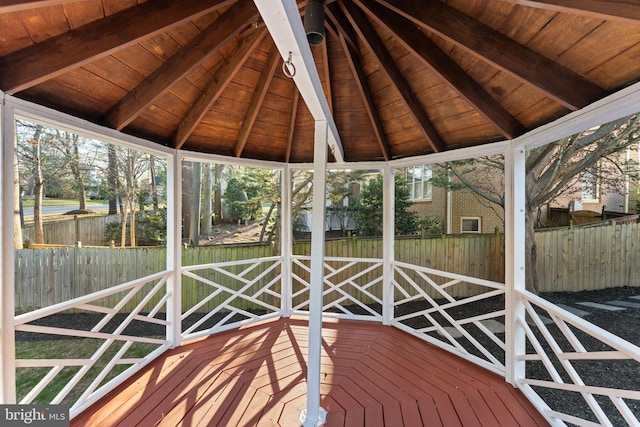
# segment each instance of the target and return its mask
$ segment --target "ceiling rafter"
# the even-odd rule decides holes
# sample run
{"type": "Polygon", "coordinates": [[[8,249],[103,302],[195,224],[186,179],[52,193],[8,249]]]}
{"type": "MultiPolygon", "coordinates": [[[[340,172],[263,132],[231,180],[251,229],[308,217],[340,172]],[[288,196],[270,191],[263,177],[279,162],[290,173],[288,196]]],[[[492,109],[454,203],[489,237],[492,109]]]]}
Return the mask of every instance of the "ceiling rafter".
{"type": "Polygon", "coordinates": [[[330,18],[333,24],[336,25],[337,36],[341,43],[354,78],[358,87],[361,96],[374,133],[384,159],[387,161],[391,159],[391,150],[380,118],[377,112],[373,95],[367,80],[366,75],[362,66],[358,52],[343,34],[354,31],[344,15],[338,8],[332,10],[330,18]],[[343,25],[349,26],[345,29],[343,25]],[[339,17],[339,21],[334,19],[339,17]]]}
{"type": "Polygon", "coordinates": [[[96,59],[125,48],[157,33],[230,4],[236,0],[194,0],[182,3],[170,0],[158,0],[147,2],[77,28],[4,56],[0,65],[0,86],[6,93],[14,93],[22,91],[96,59]]]}
{"type": "Polygon", "coordinates": [[[234,150],[234,157],[240,157],[248,139],[251,131],[264,100],[276,70],[280,56],[277,48],[273,45],[269,53],[259,80],[257,84],[251,101],[240,129],[238,138],[234,150]]]}
{"type": "Polygon", "coordinates": [[[292,100],[290,118],[286,142],[285,163],[290,163],[291,154],[293,143],[293,139],[295,130],[295,126],[300,96],[297,86],[294,84],[292,84],[292,100]]]}
{"type": "Polygon", "coordinates": [[[612,20],[635,24],[640,24],[640,3],[632,0],[562,0],[501,0],[507,2],[537,8],[584,15],[604,20],[612,20]]]}
{"type": "Polygon", "coordinates": [[[375,0],[430,32],[433,32],[459,46],[469,53],[485,61],[514,76],[523,82],[534,86],[565,107],[574,110],[581,108],[606,95],[603,89],[580,76],[497,31],[437,0],[375,0]]]}
{"type": "Polygon", "coordinates": [[[443,151],[445,146],[443,141],[420,102],[414,94],[409,84],[403,75],[368,19],[365,13],[359,8],[349,1],[341,1],[340,4],[343,11],[363,42],[367,45],[368,49],[373,53],[373,57],[377,60],[381,68],[389,78],[391,84],[395,87],[409,111],[414,118],[417,126],[424,135],[428,143],[433,151],[438,152],[443,151]]]}
{"type": "Polygon", "coordinates": [[[355,3],[368,13],[371,18],[394,34],[407,50],[413,53],[429,68],[443,78],[446,83],[490,122],[508,139],[512,139],[524,133],[526,128],[488,93],[455,62],[447,55],[428,37],[408,20],[372,0],[354,0],[355,3]]]}
{"type": "Polygon", "coordinates": [[[332,31],[340,31],[345,39],[355,51],[359,50],[356,33],[347,19],[336,4],[332,4],[325,7],[326,14],[329,18],[326,23],[326,26],[332,31]]]}
{"type": "Polygon", "coordinates": [[[324,63],[323,70],[324,77],[325,81],[325,90],[330,112],[333,114],[334,111],[333,106],[333,94],[331,85],[330,72],[329,58],[328,47],[328,42],[325,37],[325,42],[320,45],[321,50],[324,63]]]}
{"type": "Polygon", "coordinates": [[[177,149],[181,148],[206,114],[232,80],[235,75],[249,57],[252,52],[264,37],[267,31],[265,28],[247,35],[241,38],[238,45],[234,51],[232,57],[225,59],[215,71],[211,80],[204,91],[195,102],[184,119],[180,124],[173,138],[173,146],[177,149]]]}
{"type": "Polygon", "coordinates": [[[258,14],[250,0],[240,0],[222,14],[219,18],[152,73],[108,111],[105,117],[106,123],[117,130],[121,130],[134,120],[157,99],[165,93],[180,79],[216,52],[225,44],[247,27],[258,14]]]}

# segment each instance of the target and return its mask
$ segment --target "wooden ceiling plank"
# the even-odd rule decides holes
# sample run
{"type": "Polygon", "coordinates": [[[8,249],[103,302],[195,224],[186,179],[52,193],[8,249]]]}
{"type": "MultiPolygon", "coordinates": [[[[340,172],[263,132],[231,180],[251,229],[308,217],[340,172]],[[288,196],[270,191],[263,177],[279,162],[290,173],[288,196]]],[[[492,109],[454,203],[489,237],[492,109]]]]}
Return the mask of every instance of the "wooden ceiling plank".
{"type": "Polygon", "coordinates": [[[195,102],[187,115],[180,124],[173,138],[173,144],[175,149],[180,149],[220,95],[229,84],[237,72],[263,38],[267,30],[263,27],[262,31],[255,32],[242,38],[234,51],[233,57],[227,59],[217,68],[213,77],[202,94],[195,102]]]}
{"type": "Polygon", "coordinates": [[[369,21],[365,13],[350,1],[341,1],[340,6],[353,27],[371,52],[378,63],[396,89],[400,94],[406,106],[414,118],[417,125],[426,138],[433,151],[438,152],[445,150],[445,144],[419,101],[415,96],[408,82],[404,77],[382,41],[369,21]]]}
{"type": "Polygon", "coordinates": [[[329,19],[327,25],[328,28],[333,31],[339,31],[351,46],[354,50],[358,51],[359,47],[357,41],[357,35],[344,14],[340,12],[340,10],[336,4],[328,5],[325,8],[326,15],[329,19]]]}
{"type": "Polygon", "coordinates": [[[279,54],[277,49],[274,45],[270,52],[258,82],[251,102],[248,108],[240,130],[236,144],[234,148],[234,157],[240,157],[245,146],[254,123],[268,90],[278,64],[279,54]]]}
{"type": "Polygon", "coordinates": [[[499,130],[507,138],[512,139],[524,133],[526,128],[496,100],[488,93],[455,62],[447,55],[428,37],[408,20],[371,0],[353,0],[380,25],[391,31],[407,50],[414,53],[428,67],[443,78],[445,82],[499,130]]]}
{"type": "Polygon", "coordinates": [[[167,91],[177,81],[216,52],[252,22],[258,15],[250,0],[239,0],[215,21],[188,44],[158,68],[125,97],[108,111],[105,117],[106,124],[120,131],[134,120],[139,114],[167,91]]]}
{"type": "Polygon", "coordinates": [[[375,0],[430,32],[433,32],[459,46],[469,53],[490,63],[526,83],[536,87],[548,96],[569,109],[576,110],[590,104],[606,95],[606,91],[582,77],[495,30],[445,4],[438,0],[375,0]]]}
{"type": "Polygon", "coordinates": [[[0,2],[0,13],[6,13],[29,9],[40,8],[54,6],[78,0],[4,0],[0,2]]]}
{"type": "Polygon", "coordinates": [[[609,0],[605,1],[599,0],[539,0],[535,1],[529,0],[502,0],[502,1],[530,7],[557,11],[588,16],[604,20],[617,21],[634,24],[640,24],[640,3],[632,0],[609,0]]]}
{"type": "Polygon", "coordinates": [[[344,35],[345,33],[354,31],[344,15],[339,9],[332,10],[332,15],[340,19],[332,21],[337,25],[338,36],[361,96],[379,146],[385,161],[389,161],[392,157],[390,147],[380,118],[378,114],[373,95],[369,85],[357,51],[344,35]],[[342,25],[348,25],[348,28],[343,28],[342,25]]]}
{"type": "Polygon", "coordinates": [[[22,91],[91,61],[127,47],[147,37],[230,4],[236,0],[194,0],[186,2],[178,2],[171,0],[157,0],[147,2],[59,35],[12,53],[0,59],[0,87],[7,93],[14,93],[22,91]]]}
{"type": "Polygon", "coordinates": [[[297,86],[293,83],[292,96],[292,102],[286,142],[285,163],[289,163],[290,162],[293,143],[294,131],[295,131],[296,119],[298,111],[298,107],[300,96],[297,86]]]}

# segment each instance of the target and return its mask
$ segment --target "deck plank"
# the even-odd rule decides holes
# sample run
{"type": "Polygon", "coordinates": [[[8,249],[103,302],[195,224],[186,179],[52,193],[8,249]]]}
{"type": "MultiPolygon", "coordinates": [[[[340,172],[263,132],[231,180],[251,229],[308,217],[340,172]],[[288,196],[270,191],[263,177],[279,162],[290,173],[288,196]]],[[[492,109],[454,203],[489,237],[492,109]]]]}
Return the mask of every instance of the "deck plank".
{"type": "MultiPolygon", "coordinates": [[[[306,406],[306,365],[308,342],[308,328],[305,320],[277,319],[187,343],[167,352],[72,420],[71,426],[78,427],[153,425],[164,426],[290,426],[298,424],[299,412],[306,406]]],[[[497,375],[394,328],[373,323],[348,321],[329,321],[324,324],[321,360],[321,403],[329,412],[326,426],[487,426],[544,426],[549,425],[525,397],[497,375]]]]}

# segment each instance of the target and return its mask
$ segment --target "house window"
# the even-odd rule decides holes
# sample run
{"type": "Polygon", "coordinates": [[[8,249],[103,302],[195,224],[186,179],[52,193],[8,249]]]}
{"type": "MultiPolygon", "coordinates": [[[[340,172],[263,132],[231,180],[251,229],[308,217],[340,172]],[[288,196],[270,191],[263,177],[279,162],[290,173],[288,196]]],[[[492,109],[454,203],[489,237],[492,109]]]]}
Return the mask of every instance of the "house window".
{"type": "Polygon", "coordinates": [[[415,200],[432,200],[432,184],[431,180],[432,176],[432,172],[431,165],[421,165],[419,166],[409,167],[406,171],[406,177],[410,192],[410,199],[415,200]]]}
{"type": "Polygon", "coordinates": [[[599,189],[597,175],[597,167],[593,167],[588,169],[583,173],[581,178],[582,190],[582,201],[598,201],[599,195],[599,189]]]}
{"type": "Polygon", "coordinates": [[[461,217],[461,233],[481,233],[481,218],[477,217],[461,217]]]}

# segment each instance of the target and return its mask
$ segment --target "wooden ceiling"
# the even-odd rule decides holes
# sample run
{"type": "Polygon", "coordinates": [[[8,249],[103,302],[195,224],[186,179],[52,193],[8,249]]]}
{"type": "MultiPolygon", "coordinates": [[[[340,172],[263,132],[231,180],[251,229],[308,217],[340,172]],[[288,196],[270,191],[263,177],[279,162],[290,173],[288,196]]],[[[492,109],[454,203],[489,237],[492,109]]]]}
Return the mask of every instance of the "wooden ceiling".
{"type": "MultiPolygon", "coordinates": [[[[425,154],[513,138],[640,80],[640,0],[326,0],[325,43],[311,47],[322,83],[342,141],[346,162],[387,160],[425,154]]],[[[313,161],[313,120],[292,81],[283,73],[281,60],[252,0],[116,0],[46,1],[0,0],[0,91],[174,148],[246,158],[296,163],[313,161]]],[[[298,7],[304,13],[305,0],[298,7]]]]}

